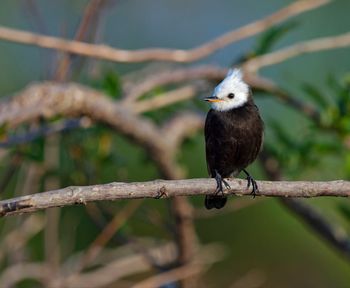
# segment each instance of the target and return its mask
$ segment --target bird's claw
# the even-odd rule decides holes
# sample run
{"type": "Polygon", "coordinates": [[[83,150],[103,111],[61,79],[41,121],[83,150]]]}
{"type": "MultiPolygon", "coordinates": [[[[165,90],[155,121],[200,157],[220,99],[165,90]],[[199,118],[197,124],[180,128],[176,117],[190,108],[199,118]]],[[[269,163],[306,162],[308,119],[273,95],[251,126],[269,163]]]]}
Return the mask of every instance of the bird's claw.
{"type": "Polygon", "coordinates": [[[245,170],[243,170],[244,172],[247,176],[246,178],[247,182],[247,189],[249,189],[251,185],[252,187],[252,192],[250,193],[253,197],[254,199],[259,192],[258,186],[256,182],[252,176],[245,170]]]}
{"type": "Polygon", "coordinates": [[[163,196],[167,197],[168,196],[166,192],[166,188],[163,186],[162,186],[159,191],[158,190],[156,197],[155,195],[154,199],[159,199],[163,197],[163,196]]]}
{"type": "Polygon", "coordinates": [[[226,189],[230,189],[231,188],[228,182],[224,179],[222,177],[216,170],[215,173],[216,171],[215,179],[217,183],[217,185],[215,195],[219,195],[217,194],[222,193],[222,195],[224,195],[223,190],[223,183],[226,189]]]}

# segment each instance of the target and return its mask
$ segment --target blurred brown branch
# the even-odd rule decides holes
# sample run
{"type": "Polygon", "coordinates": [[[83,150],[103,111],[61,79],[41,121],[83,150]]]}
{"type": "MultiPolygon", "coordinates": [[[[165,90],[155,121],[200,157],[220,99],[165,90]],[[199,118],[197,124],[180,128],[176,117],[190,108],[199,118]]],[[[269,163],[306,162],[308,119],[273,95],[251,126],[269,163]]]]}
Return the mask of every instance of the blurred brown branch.
{"type": "MultiPolygon", "coordinates": [[[[86,5],[85,10],[82,16],[81,21],[78,27],[75,35],[74,40],[79,41],[86,40],[87,36],[87,32],[92,28],[89,27],[94,26],[95,29],[97,25],[101,10],[106,4],[106,0],[90,0],[90,2],[86,5]]],[[[62,58],[57,67],[56,72],[55,79],[59,81],[66,80],[71,62],[71,54],[64,54],[62,58]]]]}
{"type": "MultiPolygon", "coordinates": [[[[77,204],[85,204],[92,201],[102,201],[106,200],[111,201],[121,199],[158,198],[167,198],[177,196],[193,196],[204,195],[215,193],[216,184],[215,179],[187,179],[185,180],[157,180],[145,182],[138,182],[128,183],[116,182],[107,184],[88,186],[74,186],[56,190],[0,201],[0,215],[3,216],[35,211],[48,208],[65,206],[77,204]]],[[[259,196],[287,197],[308,197],[331,196],[350,197],[350,181],[337,180],[337,181],[309,182],[305,181],[258,181],[259,191],[259,196]]],[[[250,195],[251,191],[247,188],[246,181],[241,179],[226,179],[231,187],[225,194],[230,195],[250,195]]]]}
{"type": "Polygon", "coordinates": [[[38,34],[5,27],[0,27],[0,39],[24,44],[33,45],[45,48],[54,49],[75,54],[96,58],[119,62],[139,62],[155,60],[162,61],[185,62],[191,62],[199,60],[236,41],[238,41],[262,32],[276,24],[286,20],[291,17],[326,4],[330,2],[329,0],[301,0],[294,2],[288,6],[260,20],[251,23],[222,35],[199,46],[189,50],[156,48],[152,49],[144,49],[132,51],[117,49],[104,45],[99,45],[89,44],[84,42],[72,41],[50,36],[46,36],[38,34]]]}
{"type": "Polygon", "coordinates": [[[260,68],[283,62],[290,58],[304,54],[313,52],[333,49],[346,47],[350,45],[350,32],[339,35],[321,38],[300,42],[273,52],[256,57],[249,60],[243,64],[243,69],[247,72],[252,73],[256,73],[260,68]]]}
{"type": "MultiPolygon", "coordinates": [[[[279,202],[291,212],[298,216],[310,229],[339,252],[348,259],[350,259],[350,239],[345,229],[336,223],[332,223],[318,210],[301,199],[280,197],[279,202]]],[[[263,151],[260,155],[259,159],[266,174],[269,180],[280,181],[282,177],[282,170],[276,159],[266,151],[263,151]]]]}
{"type": "Polygon", "coordinates": [[[92,119],[109,125],[120,133],[128,137],[143,147],[148,151],[150,156],[159,167],[161,172],[165,178],[174,179],[180,179],[183,175],[182,170],[175,161],[175,150],[174,143],[181,143],[183,139],[187,134],[188,128],[193,126],[190,121],[198,127],[198,119],[202,117],[190,112],[186,115],[192,115],[191,119],[181,126],[176,127],[178,132],[175,140],[174,137],[168,137],[173,130],[166,130],[159,127],[150,120],[135,113],[132,109],[132,107],[128,108],[97,91],[77,84],[60,84],[49,82],[41,84],[32,85],[17,95],[9,102],[4,102],[0,104],[0,123],[5,124],[9,127],[15,127],[23,123],[27,123],[42,118],[50,118],[54,116],[79,116],[84,115],[92,119]]]}

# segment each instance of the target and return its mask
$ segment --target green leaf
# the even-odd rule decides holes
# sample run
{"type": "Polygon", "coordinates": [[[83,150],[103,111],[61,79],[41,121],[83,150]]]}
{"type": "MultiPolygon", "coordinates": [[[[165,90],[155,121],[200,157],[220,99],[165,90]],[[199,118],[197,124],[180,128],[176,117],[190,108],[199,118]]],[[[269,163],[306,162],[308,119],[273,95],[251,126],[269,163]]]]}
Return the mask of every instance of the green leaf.
{"type": "Polygon", "coordinates": [[[114,98],[118,98],[122,93],[122,83],[120,77],[116,72],[112,71],[108,71],[104,76],[104,77],[102,80],[102,88],[106,93],[110,95],[114,98]]]}
{"type": "Polygon", "coordinates": [[[309,98],[314,101],[315,104],[320,105],[318,106],[324,109],[327,109],[330,104],[326,99],[326,98],[316,87],[306,83],[305,82],[302,86],[302,90],[306,93],[309,98]]]}
{"type": "Polygon", "coordinates": [[[297,27],[298,23],[294,21],[290,21],[275,27],[273,27],[264,33],[260,38],[256,48],[255,47],[254,51],[256,55],[261,55],[266,53],[270,51],[273,45],[277,43],[280,39],[293,29],[297,27]]]}

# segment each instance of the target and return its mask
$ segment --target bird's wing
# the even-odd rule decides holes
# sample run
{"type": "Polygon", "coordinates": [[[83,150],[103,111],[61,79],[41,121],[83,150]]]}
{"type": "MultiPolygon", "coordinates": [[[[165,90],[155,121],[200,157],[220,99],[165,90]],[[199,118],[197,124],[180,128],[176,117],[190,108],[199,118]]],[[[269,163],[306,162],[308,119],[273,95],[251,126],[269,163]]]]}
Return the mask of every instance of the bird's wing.
{"type": "Polygon", "coordinates": [[[237,155],[239,146],[236,138],[232,136],[233,137],[227,137],[227,131],[224,131],[221,121],[217,115],[213,110],[210,110],[207,115],[204,132],[205,132],[206,152],[206,158],[208,174],[212,177],[216,176],[215,175],[215,168],[222,176],[227,177],[231,174],[234,169],[234,163],[233,159],[234,155],[237,155]],[[224,133],[226,137],[222,137],[224,133]]]}

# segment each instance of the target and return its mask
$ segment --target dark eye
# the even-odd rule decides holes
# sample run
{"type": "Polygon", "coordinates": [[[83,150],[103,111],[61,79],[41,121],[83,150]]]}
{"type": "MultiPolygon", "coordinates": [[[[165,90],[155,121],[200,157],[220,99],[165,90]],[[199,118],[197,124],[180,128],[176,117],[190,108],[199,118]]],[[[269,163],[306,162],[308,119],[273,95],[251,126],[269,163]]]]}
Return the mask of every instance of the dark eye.
{"type": "Polygon", "coordinates": [[[236,96],[232,93],[229,93],[227,97],[230,99],[232,99],[236,96]]]}

